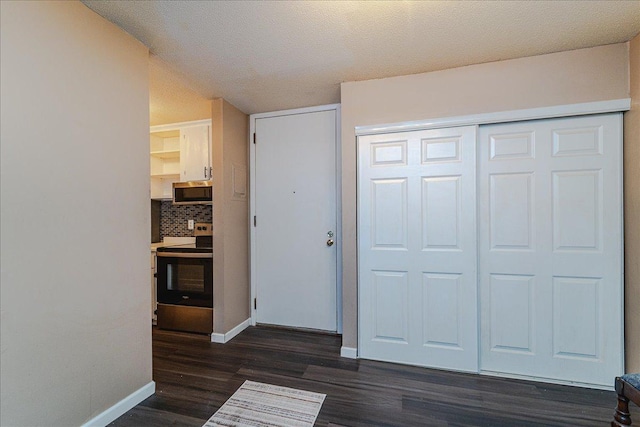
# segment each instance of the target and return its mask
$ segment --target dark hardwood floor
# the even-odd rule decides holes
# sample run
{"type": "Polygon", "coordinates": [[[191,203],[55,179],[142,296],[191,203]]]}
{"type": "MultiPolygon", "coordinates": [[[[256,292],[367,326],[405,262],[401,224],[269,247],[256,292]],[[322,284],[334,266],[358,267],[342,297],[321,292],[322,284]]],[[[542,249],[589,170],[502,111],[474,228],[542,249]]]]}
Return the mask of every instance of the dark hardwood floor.
{"type": "MultiPolygon", "coordinates": [[[[201,426],[235,391],[246,379],[327,394],[315,426],[339,425],[345,426],[606,426],[611,421],[616,401],[614,392],[458,373],[372,361],[344,359],[339,356],[341,339],[337,336],[263,327],[251,327],[225,345],[210,343],[209,337],[163,331],[153,328],[153,373],[156,384],[156,393],[110,425],[117,426],[201,426]]],[[[640,422],[638,408],[633,407],[632,418],[640,422]]]]}

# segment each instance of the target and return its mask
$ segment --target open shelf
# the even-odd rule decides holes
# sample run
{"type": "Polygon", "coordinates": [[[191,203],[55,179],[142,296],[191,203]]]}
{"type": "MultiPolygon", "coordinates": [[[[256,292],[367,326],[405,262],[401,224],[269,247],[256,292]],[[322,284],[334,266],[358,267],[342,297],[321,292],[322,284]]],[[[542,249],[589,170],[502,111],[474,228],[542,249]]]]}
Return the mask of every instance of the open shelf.
{"type": "Polygon", "coordinates": [[[162,150],[158,151],[151,151],[150,154],[151,156],[164,159],[179,159],[180,155],[180,150],[162,150]]]}
{"type": "Polygon", "coordinates": [[[174,179],[179,181],[180,175],[179,173],[159,173],[157,174],[151,174],[151,178],[174,179]]]}

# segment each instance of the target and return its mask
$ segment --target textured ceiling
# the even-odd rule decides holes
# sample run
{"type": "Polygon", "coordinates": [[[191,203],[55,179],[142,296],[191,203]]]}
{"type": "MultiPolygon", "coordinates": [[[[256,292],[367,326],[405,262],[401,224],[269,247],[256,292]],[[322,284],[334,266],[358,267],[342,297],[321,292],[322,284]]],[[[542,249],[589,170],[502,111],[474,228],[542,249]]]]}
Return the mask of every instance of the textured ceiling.
{"type": "Polygon", "coordinates": [[[149,64],[150,126],[211,118],[212,110],[211,102],[192,88],[189,81],[184,78],[180,73],[154,55],[150,55],[149,64]]]}
{"type": "Polygon", "coordinates": [[[253,113],[340,102],[340,82],[361,80],[425,72],[487,62],[628,41],[640,32],[640,1],[357,1],[103,1],[85,0],[87,6],[136,37],[196,92],[207,99],[223,97],[246,113],[253,113]]]}

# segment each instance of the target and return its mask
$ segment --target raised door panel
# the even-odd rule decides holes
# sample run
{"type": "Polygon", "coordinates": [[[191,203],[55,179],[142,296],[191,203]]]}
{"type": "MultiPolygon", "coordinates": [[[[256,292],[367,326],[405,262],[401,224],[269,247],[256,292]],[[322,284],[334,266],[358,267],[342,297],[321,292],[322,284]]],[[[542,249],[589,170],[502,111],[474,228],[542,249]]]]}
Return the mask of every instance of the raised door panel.
{"type": "Polygon", "coordinates": [[[408,281],[407,272],[381,271],[373,271],[372,276],[374,299],[373,321],[375,325],[375,329],[374,340],[408,344],[408,281]]]}
{"type": "Polygon", "coordinates": [[[407,165],[407,140],[402,140],[400,141],[394,141],[371,144],[371,167],[380,166],[407,165]]]}
{"type": "Polygon", "coordinates": [[[572,156],[599,155],[603,155],[603,138],[604,134],[602,126],[586,126],[574,128],[558,129],[553,131],[553,156],[572,156]]]}
{"type": "Polygon", "coordinates": [[[422,138],[421,143],[422,163],[447,162],[457,162],[461,161],[460,151],[461,137],[459,136],[454,136],[452,137],[442,137],[422,138]]]}
{"type": "Polygon", "coordinates": [[[602,175],[600,170],[584,170],[582,171],[558,171],[552,172],[553,191],[552,195],[553,205],[553,246],[555,251],[601,251],[601,234],[604,211],[602,204],[602,175]]]}
{"type": "Polygon", "coordinates": [[[600,308],[600,286],[601,280],[597,278],[567,277],[554,277],[552,285],[553,289],[553,355],[557,358],[594,360],[599,358],[599,337],[602,331],[600,308]]]}
{"type": "Polygon", "coordinates": [[[393,179],[371,180],[371,211],[372,221],[371,234],[372,248],[377,250],[394,249],[406,250],[408,241],[407,230],[407,178],[401,178],[399,179],[393,179]]]}
{"type": "Polygon", "coordinates": [[[533,195],[534,175],[530,173],[517,173],[515,174],[493,174],[489,176],[490,232],[490,245],[492,250],[500,249],[505,250],[531,250],[534,244],[533,227],[534,216],[533,195]]]}
{"type": "Polygon", "coordinates": [[[423,346],[458,350],[462,350],[459,331],[462,305],[460,296],[461,290],[461,276],[456,274],[423,273],[423,346]]]}
{"type": "Polygon", "coordinates": [[[460,176],[450,176],[446,177],[431,177],[422,179],[422,250],[461,250],[459,242],[461,217],[460,207],[461,203],[460,184],[460,176]]]}
{"type": "Polygon", "coordinates": [[[491,161],[500,160],[505,160],[534,158],[535,140],[533,130],[528,132],[516,133],[492,134],[489,138],[489,157],[491,161]]]}
{"type": "Polygon", "coordinates": [[[486,331],[490,336],[490,352],[512,352],[530,354],[535,353],[534,342],[534,327],[536,319],[534,309],[535,277],[525,275],[508,275],[492,274],[490,280],[489,310],[490,314],[490,330],[486,331]]]}

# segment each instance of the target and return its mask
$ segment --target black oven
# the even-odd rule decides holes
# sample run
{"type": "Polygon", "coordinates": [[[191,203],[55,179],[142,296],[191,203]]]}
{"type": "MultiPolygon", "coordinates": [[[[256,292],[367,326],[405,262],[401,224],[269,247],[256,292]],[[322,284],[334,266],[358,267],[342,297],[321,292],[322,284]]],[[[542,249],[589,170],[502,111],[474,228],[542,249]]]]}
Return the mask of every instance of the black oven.
{"type": "Polygon", "coordinates": [[[194,233],[196,244],[161,247],[157,248],[157,326],[162,329],[167,329],[201,333],[211,333],[213,329],[213,270],[212,227],[211,223],[196,223],[194,233]]]}
{"type": "Polygon", "coordinates": [[[213,266],[211,253],[188,253],[157,251],[157,276],[158,282],[157,299],[158,303],[213,308],[213,266]]]}

